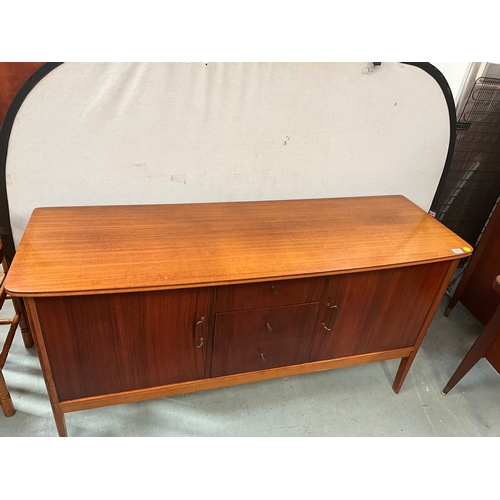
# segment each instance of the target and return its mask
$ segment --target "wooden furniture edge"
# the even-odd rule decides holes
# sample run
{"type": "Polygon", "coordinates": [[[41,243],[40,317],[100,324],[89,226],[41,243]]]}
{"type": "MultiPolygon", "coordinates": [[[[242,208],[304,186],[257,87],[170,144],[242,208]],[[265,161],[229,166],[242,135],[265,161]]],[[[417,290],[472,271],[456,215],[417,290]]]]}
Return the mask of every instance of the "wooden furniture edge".
{"type": "Polygon", "coordinates": [[[50,366],[48,355],[43,337],[42,330],[39,319],[35,301],[33,298],[25,298],[25,304],[26,310],[34,341],[39,358],[42,371],[46,385],[50,403],[52,408],[57,429],[60,436],[67,436],[67,432],[63,413],[61,409],[50,366]]]}
{"type": "Polygon", "coordinates": [[[118,293],[125,293],[148,292],[199,288],[205,288],[217,286],[222,286],[239,285],[268,282],[312,278],[316,278],[383,270],[392,269],[443,262],[451,262],[456,261],[457,265],[459,260],[464,257],[454,256],[419,261],[368,267],[351,269],[332,270],[319,273],[308,273],[297,275],[270,276],[254,278],[243,280],[233,280],[225,282],[221,281],[201,283],[190,283],[179,285],[171,285],[152,287],[145,287],[123,288],[95,290],[69,291],[65,291],[41,293],[36,292],[34,293],[23,291],[12,291],[6,288],[6,290],[11,296],[26,299],[42,297],[67,297],[89,295],[102,295],[118,293]]]}
{"type": "MultiPolygon", "coordinates": [[[[482,357],[486,357],[490,348],[500,334],[500,303],[495,310],[494,314],[485,326],[483,330],[463,359],[453,374],[442,392],[442,396],[446,396],[449,392],[476,364],[482,357]]],[[[500,275],[495,278],[492,285],[494,290],[500,294],[500,275]]]]}
{"type": "Polygon", "coordinates": [[[423,340],[439,306],[449,283],[457,266],[459,261],[455,260],[450,262],[449,266],[444,276],[441,284],[438,290],[421,328],[414,346],[414,350],[410,353],[408,357],[403,357],[394,381],[393,388],[394,392],[398,394],[401,388],[423,340]]]}
{"type": "Polygon", "coordinates": [[[326,360],[306,363],[253,372],[248,372],[239,374],[185,382],[106,395],[58,402],[59,409],[64,413],[142,401],[159,398],[243,384],[302,374],[311,373],[393,359],[407,357],[414,351],[415,347],[409,347],[392,350],[346,357],[330,360],[326,360]]]}
{"type": "Polygon", "coordinates": [[[500,305],[499,305],[492,317],[463,359],[453,374],[443,390],[441,395],[446,396],[449,392],[477,363],[480,359],[484,357],[493,343],[500,333],[500,305]]]}
{"type": "Polygon", "coordinates": [[[471,257],[469,254],[470,259],[462,277],[449,303],[444,314],[447,318],[453,309],[460,300],[462,295],[466,288],[469,280],[473,274],[481,258],[494,234],[493,228],[500,223],[500,203],[494,209],[481,237],[476,243],[476,248],[471,257]]]}

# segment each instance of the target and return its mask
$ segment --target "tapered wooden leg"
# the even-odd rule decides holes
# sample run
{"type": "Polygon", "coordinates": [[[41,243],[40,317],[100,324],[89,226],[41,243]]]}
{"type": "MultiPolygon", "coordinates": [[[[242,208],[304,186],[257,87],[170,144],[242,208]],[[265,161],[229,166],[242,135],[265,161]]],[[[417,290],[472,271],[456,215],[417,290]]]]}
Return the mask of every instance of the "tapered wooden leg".
{"type": "Polygon", "coordinates": [[[500,333],[500,307],[497,307],[495,313],[458,367],[441,393],[445,396],[486,353],[493,342],[500,333]]]}
{"type": "Polygon", "coordinates": [[[462,290],[458,287],[457,289],[451,298],[447,308],[445,311],[444,316],[448,317],[452,310],[456,305],[459,301],[460,298],[462,294],[462,290]]]}
{"type": "Polygon", "coordinates": [[[449,266],[443,278],[443,280],[430,308],[418,335],[413,351],[409,356],[401,360],[393,385],[393,389],[396,394],[398,394],[401,388],[415,358],[426,333],[435,314],[453,274],[459,262],[455,260],[450,262],[449,266]]]}
{"type": "Polygon", "coordinates": [[[444,316],[447,317],[448,317],[452,310],[455,304],[452,304],[454,305],[448,307],[445,311],[444,316]]]}
{"type": "Polygon", "coordinates": [[[417,353],[417,350],[415,350],[407,357],[402,359],[399,366],[393,385],[393,389],[396,394],[398,394],[402,386],[417,353]]]}
{"type": "Polygon", "coordinates": [[[58,404],[55,404],[51,403],[56,426],[59,436],[60,437],[66,437],[68,436],[66,426],[64,414],[61,410],[58,404]]]}
{"type": "Polygon", "coordinates": [[[16,411],[13,404],[8,390],[5,381],[2,371],[0,369],[0,404],[3,412],[6,417],[9,417],[14,415],[16,411]]]}
{"type": "Polygon", "coordinates": [[[47,352],[45,346],[41,332],[41,328],[34,299],[26,298],[25,304],[30,326],[32,327],[34,341],[39,357],[40,363],[44,377],[50,402],[59,436],[66,437],[67,433],[64,414],[60,407],[56,389],[53,379],[47,352]]]}

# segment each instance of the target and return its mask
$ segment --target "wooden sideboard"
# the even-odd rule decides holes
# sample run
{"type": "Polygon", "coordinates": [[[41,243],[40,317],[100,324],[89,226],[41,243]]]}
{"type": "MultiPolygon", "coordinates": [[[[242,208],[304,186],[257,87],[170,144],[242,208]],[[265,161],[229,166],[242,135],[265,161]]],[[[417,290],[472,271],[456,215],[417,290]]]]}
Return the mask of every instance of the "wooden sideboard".
{"type": "Polygon", "coordinates": [[[6,291],[25,300],[59,435],[66,435],[64,413],[75,411],[395,358],[402,358],[393,386],[398,393],[460,258],[472,251],[468,244],[401,195],[351,198],[165,205],[40,208],[33,212],[7,277],[6,291]]]}
{"type": "MultiPolygon", "coordinates": [[[[497,204],[490,217],[480,239],[459,283],[450,301],[445,313],[447,317],[459,301],[484,325],[490,322],[498,306],[498,294],[491,285],[500,273],[500,204],[497,204]]],[[[492,366],[500,373],[500,336],[493,343],[485,356],[492,366]]]]}

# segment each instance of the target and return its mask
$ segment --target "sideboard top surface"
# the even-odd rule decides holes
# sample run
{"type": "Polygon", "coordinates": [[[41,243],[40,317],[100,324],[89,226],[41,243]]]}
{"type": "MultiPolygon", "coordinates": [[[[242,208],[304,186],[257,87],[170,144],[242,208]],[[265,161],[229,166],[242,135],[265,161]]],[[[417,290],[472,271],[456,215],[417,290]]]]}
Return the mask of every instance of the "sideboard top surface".
{"type": "Polygon", "coordinates": [[[374,196],[351,198],[187,204],[37,208],[33,212],[6,279],[6,289],[11,295],[28,296],[73,295],[207,286],[326,275],[379,269],[462,258],[468,254],[470,245],[403,196],[374,196]]]}

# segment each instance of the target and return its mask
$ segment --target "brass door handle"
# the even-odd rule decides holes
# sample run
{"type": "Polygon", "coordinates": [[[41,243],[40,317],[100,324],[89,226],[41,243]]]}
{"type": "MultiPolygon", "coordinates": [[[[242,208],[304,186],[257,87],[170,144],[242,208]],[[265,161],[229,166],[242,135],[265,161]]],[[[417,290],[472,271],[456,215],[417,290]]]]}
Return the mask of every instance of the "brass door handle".
{"type": "Polygon", "coordinates": [[[271,290],[272,289],[274,295],[277,295],[278,294],[278,290],[273,286],[271,286],[271,290]]]}
{"type": "Polygon", "coordinates": [[[273,332],[273,329],[269,323],[270,322],[266,322],[266,326],[269,333],[273,332]]]}
{"type": "Polygon", "coordinates": [[[337,315],[338,310],[338,306],[336,305],[332,305],[329,303],[327,303],[327,307],[330,308],[331,312],[330,326],[328,327],[325,322],[321,322],[323,323],[321,324],[325,330],[330,331],[331,331],[334,325],[337,315]]]}
{"type": "Polygon", "coordinates": [[[198,337],[198,332],[199,326],[204,324],[205,322],[205,317],[203,317],[197,322],[196,322],[194,330],[194,334],[195,348],[199,349],[203,346],[204,342],[204,338],[202,337],[198,337]]]}
{"type": "Polygon", "coordinates": [[[266,361],[266,360],[261,350],[259,348],[259,354],[263,363],[267,362],[266,361]]]}

